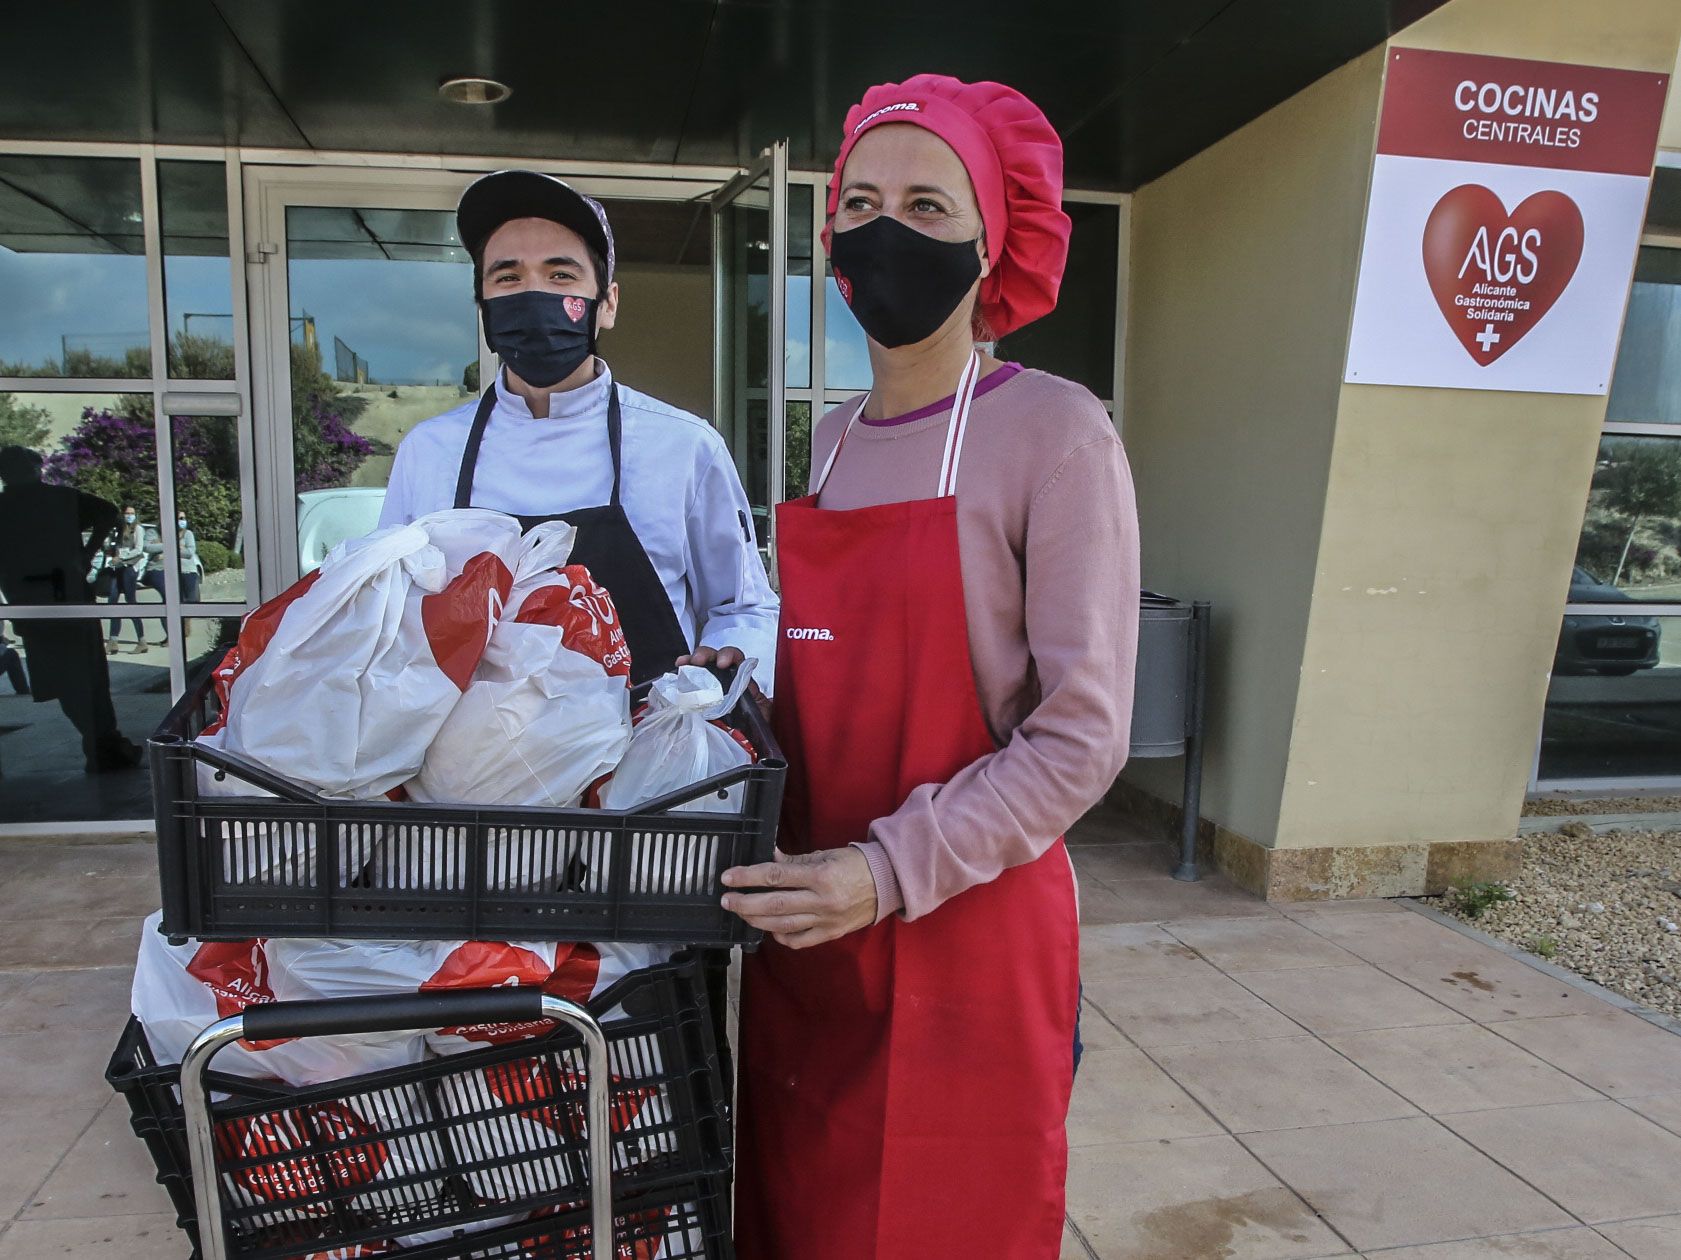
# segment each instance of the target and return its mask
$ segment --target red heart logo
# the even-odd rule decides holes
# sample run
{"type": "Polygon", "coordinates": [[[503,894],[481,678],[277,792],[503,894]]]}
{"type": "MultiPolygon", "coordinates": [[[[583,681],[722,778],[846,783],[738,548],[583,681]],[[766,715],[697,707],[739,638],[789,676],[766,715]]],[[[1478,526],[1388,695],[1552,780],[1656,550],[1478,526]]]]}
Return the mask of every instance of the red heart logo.
{"type": "Polygon", "coordinates": [[[1584,227],[1580,210],[1572,199],[1557,190],[1533,193],[1508,214],[1501,199],[1484,185],[1466,184],[1448,191],[1431,210],[1423,233],[1423,260],[1430,287],[1447,322],[1478,366],[1488,366],[1513,347],[1551,309],[1574,275],[1583,249],[1584,227]]]}
{"type": "Polygon", "coordinates": [[[563,306],[569,318],[574,322],[582,322],[588,309],[584,298],[572,296],[566,296],[563,300],[563,306]]]}

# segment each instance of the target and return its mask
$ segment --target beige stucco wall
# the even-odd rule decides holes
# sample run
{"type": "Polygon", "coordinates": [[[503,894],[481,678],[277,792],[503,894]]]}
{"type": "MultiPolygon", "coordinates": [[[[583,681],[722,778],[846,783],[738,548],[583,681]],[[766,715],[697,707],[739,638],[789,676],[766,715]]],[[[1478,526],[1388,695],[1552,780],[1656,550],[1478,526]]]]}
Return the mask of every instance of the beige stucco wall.
{"type": "Polygon", "coordinates": [[[709,268],[626,263],[618,270],[621,298],[616,327],[601,336],[601,351],[614,370],[628,385],[707,418],[712,410],[712,332],[713,310],[712,276],[709,268]]]}
{"type": "MultiPolygon", "coordinates": [[[[1341,385],[1383,71],[1382,49],[1339,69],[1213,148],[1141,190],[1134,198],[1125,436],[1138,479],[1147,584],[1216,601],[1213,719],[1203,813],[1226,828],[1276,848],[1510,837],[1522,802],[1605,399],[1341,385]]],[[[1396,38],[1395,45],[1669,71],[1676,63],[1681,7],[1675,0],[1627,0],[1586,10],[1575,0],[1454,0],[1396,38]]],[[[1176,763],[1133,763],[1126,777],[1163,797],[1177,797],[1176,763]]]]}
{"type": "MultiPolygon", "coordinates": [[[[1279,847],[1493,839],[1511,835],[1521,808],[1543,714],[1548,676],[1605,409],[1604,396],[1538,395],[1352,385],[1341,388],[1328,497],[1277,840],[1279,847]]],[[[1674,67],[1681,8],[1674,0],[1625,0],[1595,9],[1592,22],[1572,0],[1457,0],[1398,36],[1394,44],[1661,71],[1674,67]]]]}
{"type": "MultiPolygon", "coordinates": [[[[1139,493],[1145,584],[1177,595],[1215,602],[1211,722],[1203,813],[1242,835],[1270,839],[1276,827],[1317,553],[1382,66],[1378,49],[1326,77],[1284,104],[1138,192],[1133,199],[1128,363],[1123,432],[1139,493]]],[[[1160,795],[1177,799],[1178,762],[1133,762],[1125,775],[1160,795]]]]}
{"type": "Polygon", "coordinates": [[[1674,80],[1681,79],[1681,55],[1679,55],[1671,72],[1671,88],[1667,101],[1660,136],[1660,147],[1673,150],[1681,150],[1681,90],[1677,90],[1674,80]]]}

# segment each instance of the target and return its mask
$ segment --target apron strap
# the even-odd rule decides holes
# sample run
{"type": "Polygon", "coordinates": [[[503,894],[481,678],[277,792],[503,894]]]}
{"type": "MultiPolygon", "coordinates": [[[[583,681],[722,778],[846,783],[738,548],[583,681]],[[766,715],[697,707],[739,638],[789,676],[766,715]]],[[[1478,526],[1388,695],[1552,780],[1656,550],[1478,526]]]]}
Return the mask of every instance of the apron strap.
{"type": "Polygon", "coordinates": [[[453,506],[458,509],[470,507],[476,465],[485,430],[496,402],[496,390],[493,382],[485,391],[477,407],[467,440],[458,474],[457,484],[453,506]]]}
{"type": "MultiPolygon", "coordinates": [[[[955,494],[957,475],[973,397],[980,371],[980,358],[978,352],[973,352],[960,375],[948,427],[936,497],[947,497],[955,494]]],[[[848,420],[840,438],[828,457],[812,489],[812,495],[820,495],[834,466],[846,439],[861,416],[870,396],[866,393],[848,420]]]]}
{"type": "MultiPolygon", "coordinates": [[[[470,507],[476,466],[485,432],[496,402],[496,389],[494,381],[485,391],[477,407],[464,450],[458,476],[453,506],[458,509],[470,507]]],[[[611,384],[608,402],[607,426],[613,475],[610,505],[616,507],[621,505],[622,467],[622,419],[617,383],[615,379],[611,384]]]]}

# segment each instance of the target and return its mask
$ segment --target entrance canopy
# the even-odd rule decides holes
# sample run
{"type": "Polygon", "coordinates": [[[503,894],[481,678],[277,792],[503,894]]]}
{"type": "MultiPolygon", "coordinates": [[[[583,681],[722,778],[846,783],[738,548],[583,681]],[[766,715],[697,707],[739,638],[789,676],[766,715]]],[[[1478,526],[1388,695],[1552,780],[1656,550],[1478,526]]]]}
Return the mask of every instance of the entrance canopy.
{"type": "Polygon", "coordinates": [[[625,0],[619,3],[532,3],[528,0],[133,0],[99,5],[11,5],[0,47],[0,136],[21,139],[122,141],[742,166],[772,141],[788,136],[793,167],[818,170],[832,160],[844,111],[868,85],[926,70],[1007,81],[1039,102],[1067,141],[1069,186],[1128,191],[1159,175],[1426,13],[1442,0],[844,0],[625,0]],[[486,75],[512,87],[512,98],[496,106],[464,107],[439,98],[439,82],[460,75],[486,75]]]}

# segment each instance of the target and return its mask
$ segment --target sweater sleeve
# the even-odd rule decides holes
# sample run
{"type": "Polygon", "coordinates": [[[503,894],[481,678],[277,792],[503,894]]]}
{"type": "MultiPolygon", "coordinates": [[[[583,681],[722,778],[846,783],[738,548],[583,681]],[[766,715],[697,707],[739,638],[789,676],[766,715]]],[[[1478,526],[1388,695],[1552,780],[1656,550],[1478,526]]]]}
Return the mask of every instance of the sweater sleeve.
{"type": "Polygon", "coordinates": [[[1039,684],[1039,701],[1001,749],[972,763],[944,784],[920,786],[895,813],[874,823],[862,848],[874,872],[884,855],[893,879],[877,875],[878,919],[901,908],[906,919],[920,918],[954,896],[1039,857],[1105,794],[1127,759],[1140,591],[1137,520],[1133,484],[1120,440],[1107,435],[1073,449],[1038,491],[1029,509],[1023,558],[1027,641],[1039,684]]]}

